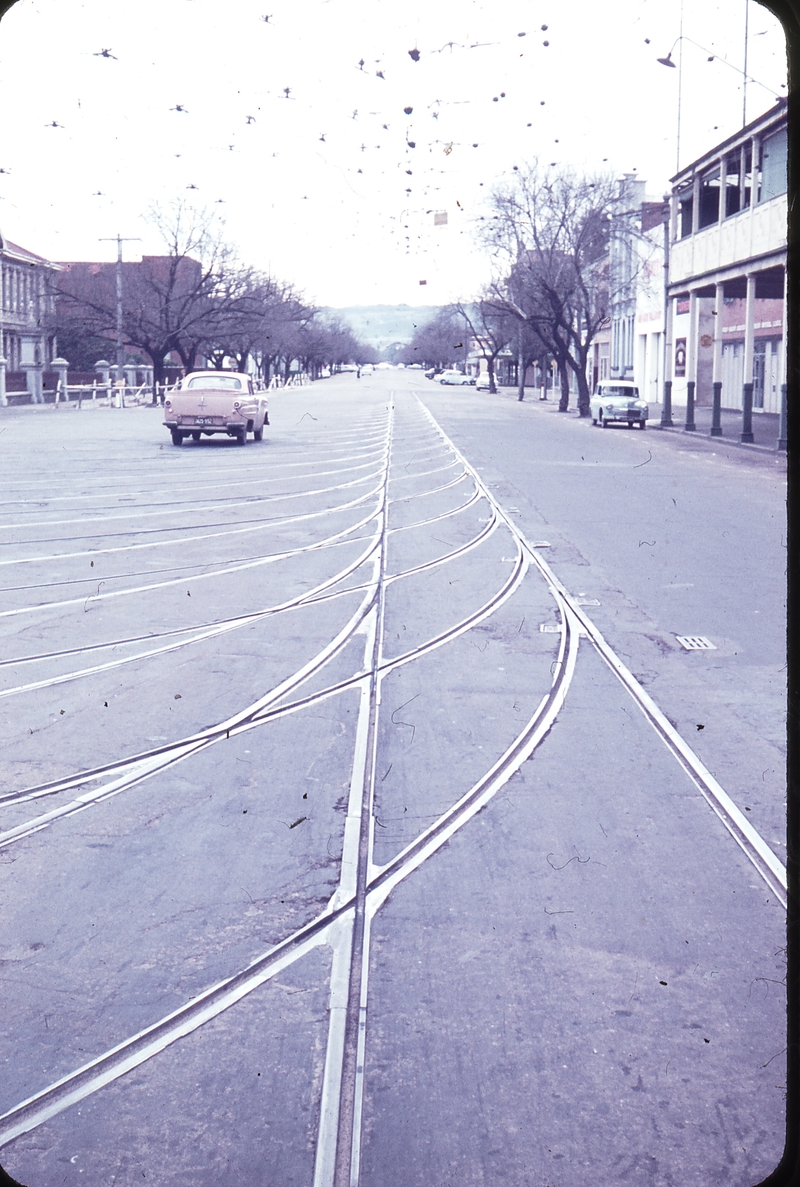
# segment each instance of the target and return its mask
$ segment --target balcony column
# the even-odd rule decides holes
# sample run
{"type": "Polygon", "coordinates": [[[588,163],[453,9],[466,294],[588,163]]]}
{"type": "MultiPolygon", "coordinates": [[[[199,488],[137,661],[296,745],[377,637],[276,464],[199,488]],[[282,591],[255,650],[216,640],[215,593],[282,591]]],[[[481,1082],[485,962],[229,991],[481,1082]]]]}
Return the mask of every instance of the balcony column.
{"type": "Polygon", "coordinates": [[[739,438],[742,443],[753,443],[754,439],[752,428],[754,339],[754,307],[756,278],[754,273],[749,273],[746,278],[745,337],[744,346],[743,375],[742,420],[742,430],[739,438]]]}
{"type": "Polygon", "coordinates": [[[697,363],[698,353],[699,301],[696,290],[690,290],[689,317],[689,326],[687,343],[686,362],[687,391],[686,416],[684,431],[689,432],[696,431],[694,415],[697,363]]]}
{"type": "Polygon", "coordinates": [[[777,446],[778,451],[785,451],[788,445],[787,432],[787,419],[788,409],[787,405],[786,358],[787,312],[787,270],[784,266],[783,306],[782,311],[782,336],[779,357],[779,389],[781,396],[779,427],[777,446]]]}
{"type": "Polygon", "coordinates": [[[663,369],[664,378],[663,385],[663,398],[660,428],[673,427],[672,408],[672,379],[674,364],[674,343],[673,338],[674,316],[674,298],[667,296],[665,304],[664,358],[663,369]]]}
{"type": "Polygon", "coordinates": [[[715,286],[715,311],[717,318],[715,325],[712,367],[712,420],[710,436],[722,436],[721,417],[723,331],[724,286],[718,282],[715,286]]]}

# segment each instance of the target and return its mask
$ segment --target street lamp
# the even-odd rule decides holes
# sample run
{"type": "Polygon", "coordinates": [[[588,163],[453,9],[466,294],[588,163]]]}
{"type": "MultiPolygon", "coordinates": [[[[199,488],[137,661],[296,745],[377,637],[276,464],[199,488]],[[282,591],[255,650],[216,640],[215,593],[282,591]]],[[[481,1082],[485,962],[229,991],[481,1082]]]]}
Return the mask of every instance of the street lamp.
{"type": "Polygon", "coordinates": [[[746,126],[746,92],[748,80],[762,87],[775,98],[781,98],[774,90],[747,73],[747,25],[746,23],[745,40],[745,69],[743,70],[715,54],[709,49],[701,45],[686,35],[680,33],[665,57],[660,57],[655,60],[665,67],[678,68],[678,119],[676,157],[676,174],[679,170],[680,137],[681,123],[682,69],[682,42],[687,41],[706,54],[708,62],[718,61],[728,66],[743,77],[743,101],[742,126],[746,126]],[[677,65],[672,59],[672,53],[680,43],[680,49],[677,65]]]}

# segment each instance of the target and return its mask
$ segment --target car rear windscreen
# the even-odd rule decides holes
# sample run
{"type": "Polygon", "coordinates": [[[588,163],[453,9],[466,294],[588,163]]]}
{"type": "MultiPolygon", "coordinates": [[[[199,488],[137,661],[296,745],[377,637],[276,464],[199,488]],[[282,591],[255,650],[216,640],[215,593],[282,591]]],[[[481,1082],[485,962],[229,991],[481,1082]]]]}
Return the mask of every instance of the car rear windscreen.
{"type": "Polygon", "coordinates": [[[197,376],[189,380],[187,387],[192,389],[203,388],[207,389],[242,390],[241,380],[238,377],[222,375],[218,376],[202,375],[204,376],[197,376]]]}

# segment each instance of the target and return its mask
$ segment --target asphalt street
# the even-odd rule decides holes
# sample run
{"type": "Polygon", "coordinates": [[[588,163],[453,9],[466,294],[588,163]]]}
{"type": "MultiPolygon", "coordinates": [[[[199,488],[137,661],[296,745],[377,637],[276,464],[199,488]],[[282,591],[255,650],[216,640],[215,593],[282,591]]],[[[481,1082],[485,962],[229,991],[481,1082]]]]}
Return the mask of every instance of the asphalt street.
{"type": "Polygon", "coordinates": [[[173,447],[158,408],[2,409],[0,492],[0,976],[3,988],[0,1164],[27,1187],[85,1184],[260,1187],[575,1187],[588,1181],[637,1187],[752,1187],[772,1170],[783,1152],[785,1064],[785,462],[779,457],[656,430],[599,429],[532,399],[442,387],[409,370],[344,376],[271,394],[265,441],[241,447],[215,437],[173,447]],[[711,646],[687,651],[678,638],[692,636],[711,646]]]}

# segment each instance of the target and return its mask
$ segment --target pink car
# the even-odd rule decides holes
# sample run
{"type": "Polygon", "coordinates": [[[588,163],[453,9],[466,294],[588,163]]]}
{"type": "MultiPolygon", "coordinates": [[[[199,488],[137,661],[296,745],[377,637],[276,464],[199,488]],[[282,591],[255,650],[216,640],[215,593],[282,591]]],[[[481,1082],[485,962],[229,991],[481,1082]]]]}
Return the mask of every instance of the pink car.
{"type": "Polygon", "coordinates": [[[269,425],[266,393],[256,389],[252,377],[246,374],[228,371],[209,370],[193,372],[184,377],[179,390],[173,393],[165,401],[165,426],[170,430],[173,444],[179,447],[188,435],[196,442],[203,435],[223,434],[236,440],[237,444],[244,446],[248,432],[252,432],[254,440],[262,441],[264,425],[269,425]]]}

